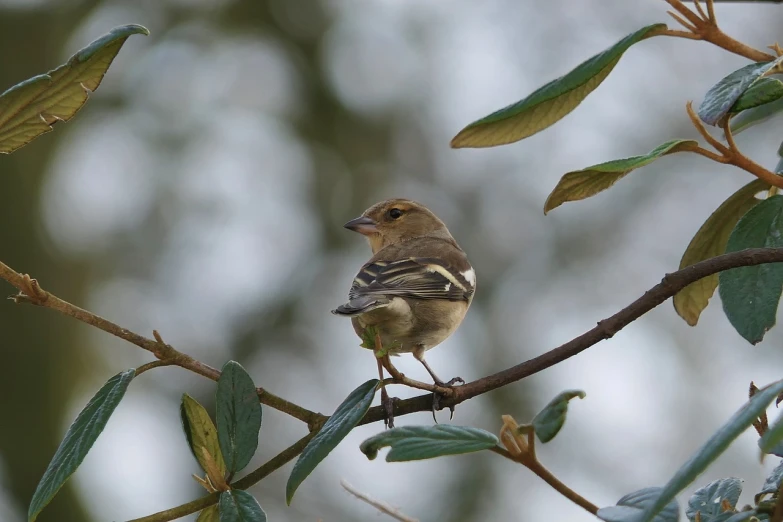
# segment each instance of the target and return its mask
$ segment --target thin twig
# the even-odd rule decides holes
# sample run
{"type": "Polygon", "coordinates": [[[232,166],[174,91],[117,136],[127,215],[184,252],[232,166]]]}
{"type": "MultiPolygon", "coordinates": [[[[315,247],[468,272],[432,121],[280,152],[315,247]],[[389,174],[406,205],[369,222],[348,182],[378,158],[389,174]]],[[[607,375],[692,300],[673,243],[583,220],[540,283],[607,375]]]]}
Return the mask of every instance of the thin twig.
{"type": "Polygon", "coordinates": [[[694,13],[684,5],[678,0],[665,0],[669,5],[680,13],[688,19],[692,24],[697,26],[702,20],[694,13]]]}
{"type": "Polygon", "coordinates": [[[147,371],[158,367],[167,366],[174,364],[174,361],[170,360],[156,360],[158,361],[153,361],[142,365],[135,369],[135,375],[136,377],[147,371]]]}
{"type": "Polygon", "coordinates": [[[689,30],[689,32],[668,29],[659,31],[655,34],[698,40],[704,40],[733,53],[740,55],[757,62],[773,61],[774,56],[749,46],[727,35],[719,28],[714,11],[713,0],[706,0],[707,12],[705,13],[698,1],[694,2],[697,12],[693,12],[684,5],[681,0],[665,0],[670,6],[676,10],[679,14],[667,11],[675,20],[689,30]]]}
{"type": "MultiPolygon", "coordinates": [[[[151,353],[160,359],[216,381],[221,374],[218,370],[174,349],[171,345],[164,343],[156,331],[154,339],[150,339],[124,328],[93,313],[78,307],[42,289],[36,280],[25,274],[18,273],[0,261],[0,279],[4,279],[20,292],[10,298],[18,303],[28,303],[54,310],[88,324],[129,342],[151,353]]],[[[273,394],[259,387],[258,394],[261,403],[288,414],[310,425],[316,425],[325,421],[325,416],[306,409],[273,394]]]]}
{"type": "Polygon", "coordinates": [[[706,0],[708,13],[708,20],[713,24],[717,25],[717,22],[716,17],[714,11],[714,1],[712,0],[706,0]]]}
{"type": "Polygon", "coordinates": [[[686,103],[686,111],[692,124],[703,138],[714,148],[723,155],[727,157],[731,150],[711,135],[693,109],[692,102],[690,101],[686,103]]]}
{"type": "MultiPolygon", "coordinates": [[[[666,11],[670,16],[681,25],[686,28],[689,32],[686,37],[693,39],[701,39],[701,36],[697,34],[698,32],[698,28],[692,25],[675,12],[671,11],[666,11]]],[[[659,33],[664,34],[674,36],[672,33],[659,33]]],[[[684,36],[682,35],[676,35],[679,36],[684,36]]]]}
{"type": "MultiPolygon", "coordinates": [[[[694,5],[699,14],[699,16],[703,19],[707,19],[708,17],[707,15],[702,8],[700,4],[699,0],[693,0],[694,5]]],[[[709,0],[708,3],[709,5],[709,0]]]]}
{"type": "Polygon", "coordinates": [[[340,483],[343,488],[354,496],[379,510],[380,512],[384,513],[401,522],[419,522],[419,520],[405,515],[398,510],[383,502],[372,498],[356,489],[344,480],[341,480],[340,483]]]}
{"type": "Polygon", "coordinates": [[[768,184],[783,189],[783,177],[771,171],[756,163],[740,151],[734,139],[731,131],[729,118],[725,118],[721,125],[727,141],[728,146],[724,145],[710,134],[693,109],[691,101],[686,104],[686,111],[693,125],[704,139],[720,153],[720,156],[700,147],[682,149],[696,153],[722,164],[730,164],[747,171],[768,184]]]}
{"type": "MultiPolygon", "coordinates": [[[[231,484],[232,489],[246,489],[281,467],[299,455],[310,440],[314,437],[316,433],[310,433],[293,444],[271,459],[253,472],[231,484]]],[[[182,505],[140,518],[134,519],[128,522],[168,522],[192,514],[217,503],[219,498],[219,494],[215,493],[182,505]]]]}
{"type": "Polygon", "coordinates": [[[733,134],[731,130],[729,119],[727,118],[722,126],[727,143],[730,151],[734,154],[741,154],[737,145],[734,139],[733,134]]]}
{"type": "Polygon", "coordinates": [[[695,147],[693,148],[683,149],[683,150],[701,155],[716,162],[725,164],[729,162],[728,158],[712,152],[708,150],[701,147],[695,147]]]}
{"type": "Polygon", "coordinates": [[[567,486],[558,479],[536,459],[531,459],[524,453],[519,456],[515,456],[505,449],[498,446],[490,448],[491,451],[512,461],[523,465],[526,467],[552,487],[559,493],[595,516],[599,508],[567,486]]]}
{"type": "Polygon", "coordinates": [[[775,187],[783,188],[783,177],[765,168],[748,157],[741,153],[734,140],[728,119],[722,125],[730,151],[726,155],[728,159],[728,163],[736,166],[754,175],[763,181],[775,187]]]}

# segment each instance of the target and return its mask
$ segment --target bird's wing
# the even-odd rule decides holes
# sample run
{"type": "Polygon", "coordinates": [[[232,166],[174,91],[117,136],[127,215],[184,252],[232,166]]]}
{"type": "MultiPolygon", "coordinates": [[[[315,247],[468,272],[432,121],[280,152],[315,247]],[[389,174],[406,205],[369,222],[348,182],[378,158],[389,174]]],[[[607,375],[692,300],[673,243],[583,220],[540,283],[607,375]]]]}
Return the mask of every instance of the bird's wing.
{"type": "Polygon", "coordinates": [[[454,301],[470,301],[474,291],[474,282],[472,268],[462,272],[436,258],[418,257],[411,257],[395,261],[372,261],[363,266],[355,278],[348,295],[351,301],[364,298],[374,298],[403,297],[415,299],[436,299],[454,301]]]}

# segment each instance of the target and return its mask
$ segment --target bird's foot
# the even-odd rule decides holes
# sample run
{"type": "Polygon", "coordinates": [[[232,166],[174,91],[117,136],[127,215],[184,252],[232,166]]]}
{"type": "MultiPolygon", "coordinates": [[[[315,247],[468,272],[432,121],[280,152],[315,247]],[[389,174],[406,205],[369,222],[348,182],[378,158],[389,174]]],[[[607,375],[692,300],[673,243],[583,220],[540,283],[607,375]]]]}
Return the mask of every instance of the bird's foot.
{"type": "Polygon", "coordinates": [[[398,399],[395,397],[390,397],[386,391],[385,387],[381,387],[381,404],[384,410],[385,415],[384,419],[384,423],[386,428],[394,428],[394,402],[398,399]]]}
{"type": "MultiPolygon", "coordinates": [[[[435,379],[435,385],[446,388],[454,388],[456,384],[465,384],[465,380],[460,377],[455,377],[446,382],[440,381],[440,379],[435,379]]],[[[436,411],[441,409],[440,402],[442,397],[445,398],[441,393],[435,392],[433,393],[432,410],[433,418],[436,424],[438,423],[435,413],[436,411]]],[[[455,409],[455,405],[449,406],[450,414],[450,421],[453,420],[455,409]]]]}
{"type": "Polygon", "coordinates": [[[450,388],[455,386],[457,384],[465,384],[465,380],[460,377],[455,377],[444,383],[440,382],[436,382],[437,385],[450,388]]]}

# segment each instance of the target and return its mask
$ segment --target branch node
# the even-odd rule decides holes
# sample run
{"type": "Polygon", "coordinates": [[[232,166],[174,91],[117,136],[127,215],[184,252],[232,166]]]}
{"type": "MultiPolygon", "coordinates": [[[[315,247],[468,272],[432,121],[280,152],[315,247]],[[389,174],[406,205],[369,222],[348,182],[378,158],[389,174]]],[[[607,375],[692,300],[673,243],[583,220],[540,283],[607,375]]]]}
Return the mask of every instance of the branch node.
{"type": "Polygon", "coordinates": [[[37,280],[31,277],[27,274],[21,274],[21,279],[19,287],[20,292],[11,298],[17,303],[23,302],[40,306],[44,304],[48,298],[49,294],[41,288],[37,280]]]}
{"type": "Polygon", "coordinates": [[[618,332],[617,328],[612,326],[609,319],[605,319],[597,322],[597,327],[601,330],[601,334],[604,339],[610,339],[618,332]]]}

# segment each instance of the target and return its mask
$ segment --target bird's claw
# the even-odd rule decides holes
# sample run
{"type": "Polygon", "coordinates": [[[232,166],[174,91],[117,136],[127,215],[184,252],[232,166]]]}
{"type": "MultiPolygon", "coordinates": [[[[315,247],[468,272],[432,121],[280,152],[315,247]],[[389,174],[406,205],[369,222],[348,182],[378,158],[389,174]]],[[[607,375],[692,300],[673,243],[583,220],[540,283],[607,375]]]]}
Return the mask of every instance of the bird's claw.
{"type": "MultiPolygon", "coordinates": [[[[435,413],[436,411],[441,409],[440,404],[441,394],[437,392],[433,392],[432,410],[433,418],[436,424],[438,423],[435,413]]],[[[446,382],[436,382],[436,385],[439,386],[449,388],[453,388],[457,383],[461,384],[465,384],[465,381],[460,377],[455,377],[446,382]]],[[[450,413],[450,421],[453,420],[454,415],[455,411],[455,405],[448,406],[450,413]]]]}

